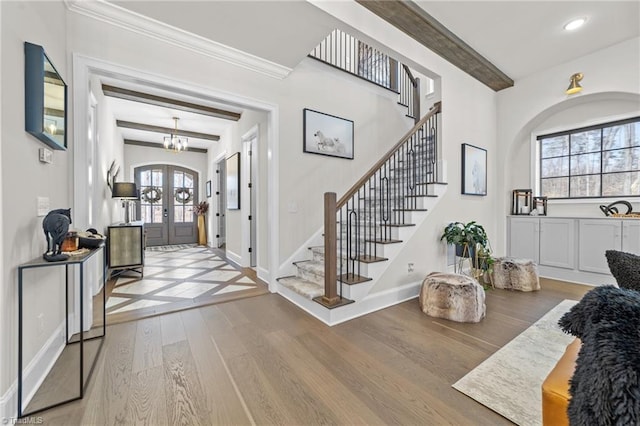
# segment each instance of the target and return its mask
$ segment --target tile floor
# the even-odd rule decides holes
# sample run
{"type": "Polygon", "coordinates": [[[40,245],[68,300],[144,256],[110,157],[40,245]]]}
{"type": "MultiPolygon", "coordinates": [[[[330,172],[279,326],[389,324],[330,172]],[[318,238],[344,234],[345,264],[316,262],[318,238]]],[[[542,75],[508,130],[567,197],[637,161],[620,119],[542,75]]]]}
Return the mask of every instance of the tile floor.
{"type": "Polygon", "coordinates": [[[106,303],[107,322],[111,323],[124,321],[229,300],[263,294],[268,291],[265,283],[250,276],[253,271],[238,268],[224,260],[221,253],[207,247],[187,247],[183,246],[174,248],[165,246],[161,248],[149,248],[145,253],[144,277],[131,273],[118,277],[112,287],[106,303]]]}

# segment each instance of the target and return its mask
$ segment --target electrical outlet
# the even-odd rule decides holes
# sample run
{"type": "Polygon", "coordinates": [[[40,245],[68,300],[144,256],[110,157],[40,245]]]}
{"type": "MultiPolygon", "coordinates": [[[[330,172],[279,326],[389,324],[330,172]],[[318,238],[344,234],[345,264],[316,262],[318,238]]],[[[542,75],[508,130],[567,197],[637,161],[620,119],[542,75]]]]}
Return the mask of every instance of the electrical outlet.
{"type": "Polygon", "coordinates": [[[39,217],[46,216],[50,209],[50,201],[48,197],[37,197],[37,216],[39,217]]]}
{"type": "Polygon", "coordinates": [[[408,263],[408,273],[412,273],[414,270],[414,263],[408,263]]]}

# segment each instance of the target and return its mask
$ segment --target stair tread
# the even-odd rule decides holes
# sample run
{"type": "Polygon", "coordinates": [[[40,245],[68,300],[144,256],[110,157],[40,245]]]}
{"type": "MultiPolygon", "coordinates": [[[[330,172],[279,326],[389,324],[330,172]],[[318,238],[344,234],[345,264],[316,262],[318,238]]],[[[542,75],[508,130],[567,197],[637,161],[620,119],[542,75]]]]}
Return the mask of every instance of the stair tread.
{"type": "Polygon", "coordinates": [[[402,240],[388,239],[375,239],[373,240],[367,240],[367,242],[371,242],[381,244],[392,244],[404,242],[402,240]]]}
{"type": "Polygon", "coordinates": [[[371,278],[362,276],[355,274],[350,273],[348,274],[343,274],[339,276],[338,275],[338,280],[345,284],[350,285],[358,284],[370,281],[373,279],[371,278]]]}
{"type": "Polygon", "coordinates": [[[284,286],[301,295],[307,298],[311,299],[315,297],[322,296],[324,293],[324,287],[317,283],[310,281],[304,279],[296,276],[278,278],[278,282],[284,286]]]}

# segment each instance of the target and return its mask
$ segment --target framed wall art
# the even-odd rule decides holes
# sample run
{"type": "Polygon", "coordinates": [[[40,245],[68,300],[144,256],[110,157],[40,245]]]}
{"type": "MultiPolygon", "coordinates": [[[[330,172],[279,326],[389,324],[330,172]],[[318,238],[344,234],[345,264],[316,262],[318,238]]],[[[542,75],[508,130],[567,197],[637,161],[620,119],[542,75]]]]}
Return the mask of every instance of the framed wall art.
{"type": "Polygon", "coordinates": [[[211,197],[212,193],[211,194],[212,189],[212,185],[211,180],[207,180],[209,181],[206,181],[206,197],[209,198],[211,197]]]}
{"type": "Polygon", "coordinates": [[[303,111],[303,152],[348,159],[354,159],[354,121],[305,108],[303,111]]]}
{"type": "Polygon", "coordinates": [[[487,150],[469,144],[463,143],[462,146],[462,184],[461,193],[467,195],[487,196],[487,150]]]}

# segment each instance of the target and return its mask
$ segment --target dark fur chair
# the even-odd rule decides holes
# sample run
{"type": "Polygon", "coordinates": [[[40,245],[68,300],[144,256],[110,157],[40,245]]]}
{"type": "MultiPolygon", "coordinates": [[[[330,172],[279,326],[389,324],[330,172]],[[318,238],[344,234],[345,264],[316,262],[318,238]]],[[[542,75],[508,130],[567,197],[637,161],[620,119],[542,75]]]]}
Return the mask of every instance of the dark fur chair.
{"type": "Polygon", "coordinates": [[[568,410],[570,424],[577,426],[614,425],[640,425],[640,292],[609,286],[602,286],[592,290],[576,305],[560,319],[559,324],[564,331],[581,339],[582,343],[576,363],[576,368],[570,383],[570,400],[568,410]]]}
{"type": "Polygon", "coordinates": [[[607,250],[605,254],[611,274],[614,276],[619,287],[640,291],[640,257],[634,254],[613,250],[607,250]]]}

